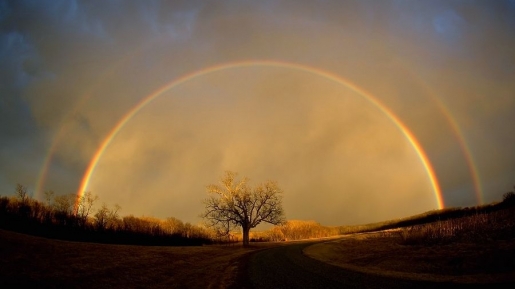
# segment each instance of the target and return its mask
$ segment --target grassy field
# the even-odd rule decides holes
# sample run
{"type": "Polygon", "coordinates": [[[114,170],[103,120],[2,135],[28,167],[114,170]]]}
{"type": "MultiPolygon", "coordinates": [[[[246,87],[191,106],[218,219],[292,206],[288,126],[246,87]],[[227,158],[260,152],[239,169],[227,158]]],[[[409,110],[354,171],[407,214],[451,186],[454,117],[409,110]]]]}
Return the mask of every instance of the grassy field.
{"type": "Polygon", "coordinates": [[[515,241],[496,241],[490,244],[456,243],[437,246],[426,246],[422,245],[408,246],[399,244],[399,237],[393,235],[389,237],[383,236],[379,233],[366,233],[349,236],[338,241],[317,244],[306,248],[304,252],[307,256],[338,266],[348,269],[373,274],[418,280],[424,280],[440,282],[445,281],[469,283],[482,283],[515,282],[515,241]]]}
{"type": "Polygon", "coordinates": [[[515,208],[511,208],[430,223],[394,229],[381,232],[350,235],[340,240],[317,244],[305,249],[304,253],[308,256],[335,265],[349,269],[375,274],[422,280],[473,283],[515,282],[515,208]]]}
{"type": "Polygon", "coordinates": [[[339,234],[346,234],[370,232],[406,227],[431,223],[447,220],[458,219],[463,217],[476,215],[479,214],[487,214],[501,210],[502,210],[508,206],[513,206],[513,204],[509,205],[505,202],[497,202],[488,204],[471,207],[453,207],[429,211],[419,214],[403,218],[383,221],[369,224],[345,226],[338,226],[339,234]]]}
{"type": "MultiPolygon", "coordinates": [[[[287,242],[267,243],[255,243],[249,248],[243,248],[241,244],[177,247],[154,246],[115,245],[65,241],[38,237],[3,230],[0,230],[0,289],[24,286],[43,288],[149,288],[227,288],[237,277],[240,261],[249,259],[242,257],[256,250],[291,243],[287,242]]],[[[461,217],[445,218],[435,222],[425,223],[418,221],[420,216],[408,219],[412,224],[384,231],[346,235],[340,239],[317,244],[306,248],[304,252],[307,256],[338,266],[367,273],[422,280],[482,283],[499,282],[515,282],[515,207],[483,206],[472,211],[458,212],[461,217]]],[[[448,210],[438,216],[448,216],[448,210]]]]}
{"type": "Polygon", "coordinates": [[[272,245],[264,244],[245,249],[240,246],[165,247],[98,244],[53,240],[0,230],[0,288],[10,288],[27,285],[31,288],[158,288],[226,288],[232,281],[236,274],[240,257],[255,250],[272,245]]]}

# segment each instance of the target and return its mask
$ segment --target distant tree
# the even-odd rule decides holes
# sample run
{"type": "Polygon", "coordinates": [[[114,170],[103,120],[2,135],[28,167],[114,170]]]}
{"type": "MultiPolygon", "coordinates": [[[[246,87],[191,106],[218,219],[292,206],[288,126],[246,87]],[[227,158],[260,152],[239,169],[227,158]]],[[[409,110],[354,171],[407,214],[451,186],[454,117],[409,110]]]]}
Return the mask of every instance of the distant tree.
{"type": "Polygon", "coordinates": [[[44,193],[46,204],[47,206],[51,206],[51,203],[53,199],[55,194],[54,191],[50,190],[46,191],[44,193]]]}
{"type": "MultiPolygon", "coordinates": [[[[503,195],[503,200],[502,202],[507,205],[515,205],[515,192],[508,192],[503,195]]],[[[515,190],[515,185],[514,188],[515,190]]]]}
{"type": "Polygon", "coordinates": [[[18,204],[16,205],[16,209],[19,216],[25,218],[29,218],[30,216],[29,217],[31,210],[30,203],[30,199],[27,193],[27,188],[22,185],[18,183],[15,189],[15,194],[16,196],[19,200],[18,204]]]}
{"type": "Polygon", "coordinates": [[[92,208],[96,200],[98,200],[98,196],[94,195],[90,192],[85,192],[83,195],[77,198],[77,203],[75,204],[76,208],[76,215],[78,218],[81,226],[85,226],[87,222],[88,217],[90,214],[92,208]]]}
{"type": "Polygon", "coordinates": [[[77,219],[74,215],[74,209],[77,196],[74,194],[69,194],[65,195],[58,195],[54,197],[54,201],[52,205],[53,213],[56,220],[58,224],[65,226],[73,226],[77,225],[77,219]]]}
{"type": "Polygon", "coordinates": [[[163,235],[167,232],[163,225],[163,220],[154,217],[146,216],[145,216],[140,218],[145,224],[147,232],[151,235],[157,236],[159,235],[163,235]]]}
{"type": "Polygon", "coordinates": [[[284,223],[284,214],[281,201],[282,191],[278,186],[276,182],[268,181],[252,189],[247,185],[248,179],[244,178],[238,181],[234,178],[238,175],[234,172],[226,171],[225,176],[221,178],[220,185],[212,184],[207,186],[207,192],[212,195],[204,200],[205,210],[201,215],[207,222],[208,226],[213,227],[219,232],[228,232],[231,228],[241,226],[243,233],[243,246],[249,246],[249,232],[259,224],[264,222],[276,225],[284,223]]]}
{"type": "Polygon", "coordinates": [[[95,223],[98,229],[102,230],[106,228],[108,218],[109,210],[106,204],[104,203],[97,211],[94,216],[95,220],[95,223]]]}
{"type": "Polygon", "coordinates": [[[15,192],[16,196],[20,199],[20,202],[24,204],[28,201],[27,188],[22,185],[18,183],[16,187],[15,192]]]}
{"type": "Polygon", "coordinates": [[[73,214],[75,204],[76,196],[75,194],[68,194],[66,195],[58,195],[54,197],[54,201],[53,206],[56,212],[69,215],[73,214]]]}
{"type": "Polygon", "coordinates": [[[121,206],[119,204],[115,204],[114,207],[115,208],[110,209],[109,212],[107,222],[107,227],[111,229],[116,230],[122,227],[123,223],[122,220],[119,215],[119,211],[121,210],[121,206]]]}
{"type": "Polygon", "coordinates": [[[113,209],[109,209],[105,203],[100,207],[102,208],[98,209],[94,216],[97,229],[102,230],[109,228],[113,229],[118,225],[119,221],[118,211],[122,208],[118,205],[117,203],[113,209]]]}
{"type": "Polygon", "coordinates": [[[180,234],[184,229],[184,223],[180,220],[176,218],[172,217],[170,217],[165,220],[163,225],[164,225],[165,230],[170,234],[180,234]]]}

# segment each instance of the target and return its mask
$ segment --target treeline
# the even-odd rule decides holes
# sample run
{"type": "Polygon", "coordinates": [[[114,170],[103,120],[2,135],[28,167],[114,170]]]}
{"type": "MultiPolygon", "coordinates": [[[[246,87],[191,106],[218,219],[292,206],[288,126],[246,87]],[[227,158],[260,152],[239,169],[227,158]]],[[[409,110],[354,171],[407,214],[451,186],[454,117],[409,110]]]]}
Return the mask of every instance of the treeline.
{"type": "Polygon", "coordinates": [[[261,242],[284,241],[300,240],[317,238],[321,238],[339,235],[339,227],[332,227],[324,226],[319,223],[314,221],[294,220],[290,220],[281,225],[275,226],[266,231],[258,232],[251,232],[251,242],[261,242]]]}
{"type": "MultiPolygon", "coordinates": [[[[93,214],[93,207],[98,201],[98,197],[88,192],[81,196],[71,195],[55,195],[52,191],[44,192],[45,202],[35,200],[28,196],[26,188],[21,185],[17,185],[14,196],[10,197],[0,196],[0,228],[45,237],[76,241],[124,244],[153,245],[198,245],[220,243],[234,243],[242,240],[241,232],[232,232],[228,235],[216,231],[210,228],[184,223],[180,220],[172,217],[163,220],[151,217],[120,216],[119,212],[121,208],[117,205],[110,207],[103,203],[93,214]]],[[[515,192],[508,192],[503,197],[502,202],[479,206],[462,208],[451,208],[436,210],[405,218],[363,225],[330,227],[322,225],[314,221],[291,220],[265,231],[250,233],[250,242],[265,242],[297,240],[328,237],[353,233],[378,231],[388,229],[408,227],[493,212],[515,206],[515,192]]]]}
{"type": "Polygon", "coordinates": [[[170,218],[163,220],[149,217],[119,216],[120,207],[116,204],[112,209],[104,204],[93,214],[94,204],[98,201],[98,197],[88,192],[82,196],[70,195],[56,195],[51,191],[45,192],[45,202],[37,201],[28,196],[26,188],[19,184],[16,188],[14,197],[0,197],[0,228],[45,237],[76,241],[124,244],[155,245],[198,245],[214,243],[215,238],[214,233],[206,228],[185,223],[175,218],[170,218]]]}
{"type": "Polygon", "coordinates": [[[412,216],[404,218],[368,224],[351,226],[339,226],[339,234],[347,234],[377,231],[391,229],[408,227],[427,224],[444,221],[473,216],[480,214],[487,214],[510,208],[515,206],[515,192],[508,192],[503,195],[503,200],[500,202],[470,207],[445,208],[439,210],[435,210],[412,216]]]}
{"type": "Polygon", "coordinates": [[[503,215],[506,209],[515,207],[515,191],[504,193],[502,202],[471,207],[459,208],[447,208],[439,210],[435,210],[404,218],[362,225],[328,227],[313,221],[291,220],[282,225],[276,226],[267,231],[259,232],[251,232],[251,241],[257,242],[262,241],[277,241],[298,240],[316,238],[321,238],[347,234],[369,232],[400,228],[405,228],[420,225],[437,223],[492,213],[503,212],[497,215],[503,215]]]}
{"type": "MultiPolygon", "coordinates": [[[[35,200],[28,195],[25,187],[18,184],[15,190],[15,195],[10,197],[0,196],[0,228],[38,236],[67,240],[119,244],[158,245],[193,245],[233,243],[241,242],[241,232],[235,232],[225,235],[210,228],[190,224],[173,217],[162,219],[151,217],[119,216],[120,206],[108,207],[105,203],[95,210],[93,209],[99,198],[88,191],[80,197],[73,194],[65,195],[57,195],[51,191],[44,192],[44,201],[35,200]]],[[[339,227],[325,227],[314,221],[290,220],[267,231],[261,232],[251,232],[251,241],[255,242],[274,241],[286,241],[334,236],[339,234],[339,227]]]]}

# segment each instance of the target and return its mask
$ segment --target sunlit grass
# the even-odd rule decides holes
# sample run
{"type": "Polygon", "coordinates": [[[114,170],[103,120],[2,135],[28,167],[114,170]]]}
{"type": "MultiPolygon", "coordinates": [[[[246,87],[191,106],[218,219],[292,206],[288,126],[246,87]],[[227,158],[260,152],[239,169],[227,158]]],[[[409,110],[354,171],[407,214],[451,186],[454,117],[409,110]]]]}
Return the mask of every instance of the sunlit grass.
{"type": "MultiPolygon", "coordinates": [[[[394,277],[443,282],[486,283],[515,282],[515,206],[505,201],[494,205],[480,206],[473,208],[477,213],[426,223],[421,223],[374,232],[368,232],[361,234],[351,234],[335,241],[316,244],[305,249],[305,254],[313,258],[352,270],[394,277]]],[[[460,210],[452,209],[453,214],[460,210]]],[[[418,220],[411,218],[409,222],[418,220]]],[[[472,209],[464,211],[470,213],[472,209]]]]}
{"type": "Polygon", "coordinates": [[[515,212],[514,208],[511,208],[489,213],[480,213],[470,216],[425,224],[412,226],[403,228],[396,233],[400,235],[400,243],[406,245],[421,245],[443,244],[453,242],[486,242],[492,240],[507,240],[515,238],[515,212]]]}

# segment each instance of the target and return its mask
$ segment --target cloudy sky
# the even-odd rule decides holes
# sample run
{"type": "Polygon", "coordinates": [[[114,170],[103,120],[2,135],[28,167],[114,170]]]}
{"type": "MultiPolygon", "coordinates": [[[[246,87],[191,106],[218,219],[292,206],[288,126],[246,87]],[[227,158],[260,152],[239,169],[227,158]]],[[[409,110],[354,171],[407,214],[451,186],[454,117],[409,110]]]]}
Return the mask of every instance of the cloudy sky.
{"type": "Polygon", "coordinates": [[[284,191],[283,204],[288,219],[315,220],[327,225],[358,224],[407,216],[438,208],[438,198],[430,173],[440,186],[444,207],[471,206],[500,200],[515,184],[515,1],[0,1],[0,195],[12,195],[17,182],[25,185],[33,197],[41,199],[44,191],[52,190],[59,194],[72,194],[84,189],[95,194],[108,205],[120,204],[122,215],[173,217],[198,224],[207,184],[216,183],[226,170],[236,171],[253,185],[274,179],[284,191]]]}

